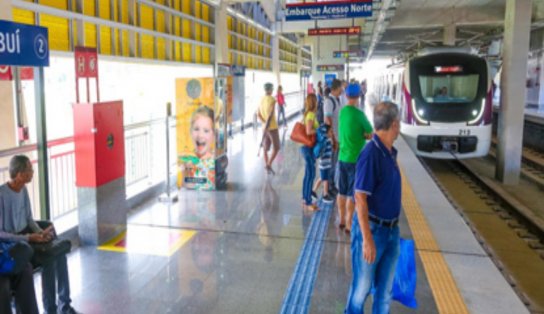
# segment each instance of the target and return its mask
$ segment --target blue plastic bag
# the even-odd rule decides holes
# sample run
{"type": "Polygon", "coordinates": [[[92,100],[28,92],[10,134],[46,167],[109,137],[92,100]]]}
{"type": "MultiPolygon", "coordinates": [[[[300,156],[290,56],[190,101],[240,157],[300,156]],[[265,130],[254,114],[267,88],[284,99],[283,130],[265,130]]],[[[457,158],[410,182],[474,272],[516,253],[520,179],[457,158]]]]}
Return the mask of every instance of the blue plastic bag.
{"type": "Polygon", "coordinates": [[[414,241],[400,238],[400,254],[397,265],[392,290],[392,298],[407,307],[417,309],[417,302],[415,295],[417,280],[415,257],[415,246],[414,241]]]}
{"type": "Polygon", "coordinates": [[[4,241],[0,241],[0,274],[8,274],[12,273],[15,267],[15,261],[12,256],[11,256],[9,251],[15,246],[15,242],[4,241]]]}

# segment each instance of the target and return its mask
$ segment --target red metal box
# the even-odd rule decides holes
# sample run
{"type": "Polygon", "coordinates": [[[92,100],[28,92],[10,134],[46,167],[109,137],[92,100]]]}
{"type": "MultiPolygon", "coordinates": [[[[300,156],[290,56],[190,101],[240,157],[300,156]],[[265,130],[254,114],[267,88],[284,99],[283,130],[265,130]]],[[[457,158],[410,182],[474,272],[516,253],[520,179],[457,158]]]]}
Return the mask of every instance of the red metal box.
{"type": "Polygon", "coordinates": [[[125,158],[124,139],[123,116],[123,101],[112,101],[92,104],[74,104],[73,108],[74,118],[74,131],[76,174],[76,186],[81,187],[97,187],[125,176],[125,158]]]}

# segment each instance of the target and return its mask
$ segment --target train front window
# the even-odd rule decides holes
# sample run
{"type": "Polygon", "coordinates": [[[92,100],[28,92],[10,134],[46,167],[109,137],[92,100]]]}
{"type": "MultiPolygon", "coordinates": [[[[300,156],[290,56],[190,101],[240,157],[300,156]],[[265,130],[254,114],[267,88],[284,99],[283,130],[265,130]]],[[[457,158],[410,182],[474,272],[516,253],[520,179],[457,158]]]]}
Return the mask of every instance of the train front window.
{"type": "Polygon", "coordinates": [[[434,75],[430,76],[420,75],[419,80],[421,90],[421,94],[426,103],[469,103],[474,101],[478,92],[479,74],[467,74],[465,75],[434,75]]]}

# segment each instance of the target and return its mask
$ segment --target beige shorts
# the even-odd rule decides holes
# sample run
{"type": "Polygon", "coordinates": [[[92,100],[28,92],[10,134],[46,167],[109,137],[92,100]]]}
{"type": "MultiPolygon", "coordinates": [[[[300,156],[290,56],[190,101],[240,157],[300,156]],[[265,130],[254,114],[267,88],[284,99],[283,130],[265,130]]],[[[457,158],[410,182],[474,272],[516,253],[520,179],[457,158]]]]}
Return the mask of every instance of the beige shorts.
{"type": "Polygon", "coordinates": [[[269,151],[271,146],[273,146],[274,150],[278,151],[280,148],[280,144],[279,133],[278,129],[273,129],[275,130],[269,130],[265,132],[264,137],[263,147],[264,151],[269,151]]]}

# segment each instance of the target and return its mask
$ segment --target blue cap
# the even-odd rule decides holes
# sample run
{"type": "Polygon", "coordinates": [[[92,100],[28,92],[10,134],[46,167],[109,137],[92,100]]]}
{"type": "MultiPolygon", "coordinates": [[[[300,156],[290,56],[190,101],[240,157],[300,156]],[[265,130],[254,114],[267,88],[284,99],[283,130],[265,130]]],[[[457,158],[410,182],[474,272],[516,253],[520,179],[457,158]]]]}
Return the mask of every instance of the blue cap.
{"type": "Polygon", "coordinates": [[[347,98],[356,98],[360,97],[361,93],[361,88],[359,84],[355,84],[351,83],[353,84],[349,84],[345,90],[347,98]]]}

